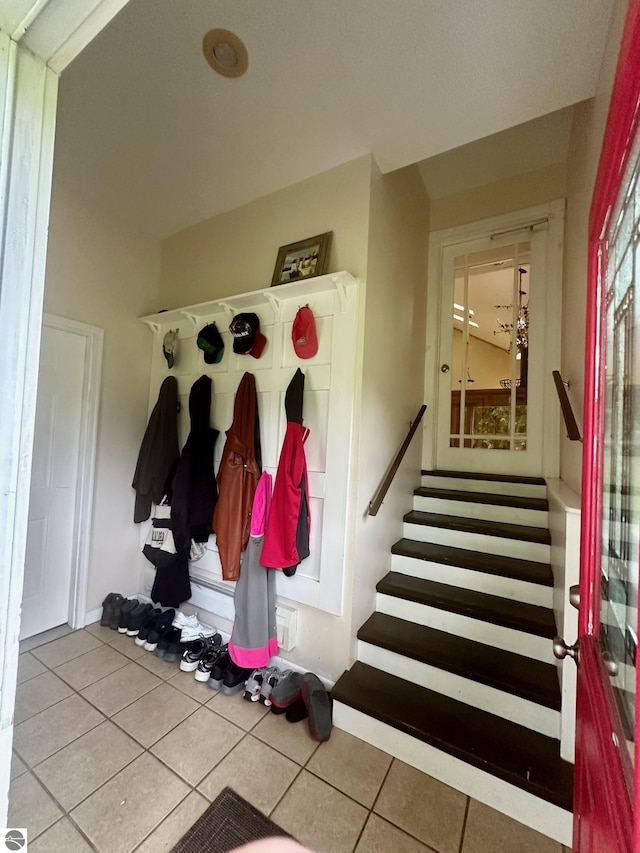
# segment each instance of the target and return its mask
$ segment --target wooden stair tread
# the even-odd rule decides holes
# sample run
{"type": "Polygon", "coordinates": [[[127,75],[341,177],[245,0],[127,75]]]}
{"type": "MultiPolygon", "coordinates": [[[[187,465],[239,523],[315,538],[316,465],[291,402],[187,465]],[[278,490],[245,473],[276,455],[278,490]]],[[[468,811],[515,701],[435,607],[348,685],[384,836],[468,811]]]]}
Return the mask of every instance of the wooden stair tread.
{"type": "Polygon", "coordinates": [[[378,593],[457,613],[466,617],[483,620],[501,626],[522,631],[551,639],[556,635],[555,619],[551,609],[427,580],[420,579],[394,572],[390,572],[379,581],[376,587],[378,593]]]}
{"type": "Polygon", "coordinates": [[[555,666],[526,658],[520,655],[498,649],[429,627],[420,625],[389,615],[375,612],[358,631],[357,636],[359,640],[388,650],[477,682],[523,698],[559,712],[561,705],[560,690],[555,666]]]}
{"type": "Polygon", "coordinates": [[[460,532],[466,532],[531,542],[539,544],[550,545],[551,541],[549,531],[545,528],[489,521],[483,519],[463,518],[456,516],[413,510],[404,515],[403,522],[448,529],[460,532]]]}
{"type": "Polygon", "coordinates": [[[568,811],[572,810],[573,767],[560,758],[558,741],[496,716],[356,661],[353,667],[342,675],[332,690],[334,699],[474,766],[568,811]]]}
{"type": "Polygon", "coordinates": [[[419,496],[454,501],[483,504],[521,509],[541,511],[548,511],[548,500],[541,498],[532,498],[480,492],[470,492],[458,490],[427,487],[419,487],[414,490],[414,495],[419,496]]]}
{"type": "Polygon", "coordinates": [[[480,552],[416,540],[402,538],[391,547],[392,554],[483,572],[547,586],[553,586],[553,574],[548,564],[480,552]]]}
{"type": "Polygon", "coordinates": [[[546,486],[545,480],[540,477],[535,477],[472,472],[441,470],[428,470],[422,469],[421,474],[425,476],[431,476],[472,480],[485,480],[491,482],[497,482],[512,483],[526,485],[537,485],[546,486]]]}

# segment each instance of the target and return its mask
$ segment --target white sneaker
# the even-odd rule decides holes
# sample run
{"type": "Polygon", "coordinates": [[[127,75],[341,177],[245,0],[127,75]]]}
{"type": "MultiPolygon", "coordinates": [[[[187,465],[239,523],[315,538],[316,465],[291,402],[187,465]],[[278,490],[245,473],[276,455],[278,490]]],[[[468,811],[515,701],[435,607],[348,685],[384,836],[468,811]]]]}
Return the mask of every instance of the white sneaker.
{"type": "Polygon", "coordinates": [[[196,626],[190,625],[181,629],[181,637],[180,641],[183,643],[189,642],[204,637],[210,637],[217,633],[217,629],[214,627],[208,626],[198,622],[196,626]]]}
{"type": "Polygon", "coordinates": [[[185,628],[195,628],[199,624],[197,616],[197,612],[188,616],[178,610],[172,623],[173,627],[182,629],[185,628]]]}

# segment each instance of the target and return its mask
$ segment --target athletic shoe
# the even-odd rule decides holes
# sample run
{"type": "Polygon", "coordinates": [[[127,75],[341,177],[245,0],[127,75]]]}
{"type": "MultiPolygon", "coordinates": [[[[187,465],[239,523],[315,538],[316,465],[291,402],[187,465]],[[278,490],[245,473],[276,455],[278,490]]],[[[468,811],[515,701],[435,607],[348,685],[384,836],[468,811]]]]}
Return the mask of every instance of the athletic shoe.
{"type": "Polygon", "coordinates": [[[260,668],[254,670],[245,682],[245,687],[243,695],[243,698],[248,701],[258,701],[263,679],[267,670],[266,668],[260,668]]]}
{"type": "Polygon", "coordinates": [[[150,612],[146,620],[140,629],[134,641],[136,645],[143,647],[148,638],[149,631],[154,628],[157,621],[161,616],[162,612],[160,608],[156,608],[150,612]]]}
{"type": "MultiPolygon", "coordinates": [[[[232,663],[232,660],[226,644],[225,646],[221,647],[221,653],[218,659],[213,666],[208,684],[212,689],[219,690],[221,687],[225,673],[232,663]]],[[[245,676],[245,681],[248,676],[249,672],[248,670],[245,676]]]]}
{"type": "Polygon", "coordinates": [[[172,626],[172,621],[175,616],[175,610],[171,608],[162,613],[149,630],[146,642],[143,644],[146,651],[155,651],[159,642],[162,637],[172,626]]]}
{"type": "Polygon", "coordinates": [[[118,626],[118,633],[126,633],[128,629],[128,621],[131,613],[139,604],[138,599],[128,599],[121,604],[118,626]]]}
{"type": "Polygon", "coordinates": [[[118,593],[114,593],[111,603],[113,608],[110,613],[109,629],[117,630],[119,626],[120,613],[121,607],[125,600],[123,596],[118,593]]]}
{"type": "Polygon", "coordinates": [[[148,603],[141,603],[130,612],[128,617],[126,635],[132,637],[137,636],[140,630],[145,624],[150,616],[154,611],[152,604],[148,603]]]}
{"type": "Polygon", "coordinates": [[[172,624],[175,627],[181,629],[191,626],[193,627],[198,624],[197,613],[189,615],[184,614],[182,611],[178,610],[172,624]]]}
{"type": "Polygon", "coordinates": [[[241,667],[231,661],[224,673],[220,689],[225,695],[233,695],[244,689],[244,685],[252,670],[248,668],[241,667]]]}
{"type": "Polygon", "coordinates": [[[222,639],[220,634],[216,634],[210,638],[203,637],[189,643],[186,649],[183,648],[182,657],[180,663],[180,670],[187,672],[194,672],[198,667],[200,660],[217,646],[220,646],[222,639]]]}
{"type": "Polygon", "coordinates": [[[101,626],[109,626],[114,610],[114,597],[118,594],[114,593],[109,593],[105,598],[102,603],[103,608],[100,623],[101,626]]]}
{"type": "Polygon", "coordinates": [[[202,657],[194,673],[195,680],[202,682],[207,682],[211,687],[211,679],[212,673],[219,673],[222,661],[230,661],[230,657],[228,653],[226,645],[214,646],[202,657]]]}
{"type": "Polygon", "coordinates": [[[161,634],[154,652],[155,655],[161,658],[165,658],[172,643],[175,644],[180,642],[180,633],[179,629],[169,626],[161,634]]]}

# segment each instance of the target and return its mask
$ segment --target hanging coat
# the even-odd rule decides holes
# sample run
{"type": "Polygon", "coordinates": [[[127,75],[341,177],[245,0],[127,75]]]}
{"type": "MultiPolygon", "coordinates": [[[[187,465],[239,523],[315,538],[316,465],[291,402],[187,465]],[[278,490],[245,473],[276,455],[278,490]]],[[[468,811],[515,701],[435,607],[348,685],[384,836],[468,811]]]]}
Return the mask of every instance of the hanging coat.
{"type": "Polygon", "coordinates": [[[257,484],[261,473],[261,459],[259,425],[255,379],[251,373],[244,373],[235,396],[233,422],[228,432],[217,478],[219,495],[213,515],[213,527],[216,537],[224,580],[235,580],[239,577],[241,554],[249,541],[251,509],[257,484]]]}
{"type": "Polygon", "coordinates": [[[304,444],[309,432],[302,426],[304,375],[299,368],[288,386],[285,398],[287,425],[277,471],[271,506],[266,528],[260,563],[264,567],[283,569],[287,576],[293,575],[299,563],[309,555],[310,515],[309,511],[308,478],[304,444]]]}
{"type": "Polygon", "coordinates": [[[171,525],[177,550],[190,546],[191,538],[197,542],[206,542],[212,530],[212,517],[218,493],[214,470],[214,449],[219,432],[210,426],[210,415],[212,388],[212,379],[204,374],[192,386],[189,398],[191,428],[179,459],[169,496],[171,507],[171,525]]]}
{"type": "Polygon", "coordinates": [[[159,504],[164,496],[168,477],[179,456],[177,425],[178,401],[178,386],[175,377],[169,375],[162,383],[157,402],[151,414],[141,445],[132,484],[136,492],[134,515],[134,522],[138,523],[149,519],[152,503],[159,504]]]}
{"type": "Polygon", "coordinates": [[[270,474],[263,472],[256,489],[252,510],[249,542],[242,558],[241,573],[236,585],[234,597],[235,617],[231,637],[228,644],[229,655],[238,666],[254,669],[267,666],[271,657],[278,653],[276,617],[275,571],[260,566],[259,561],[265,528],[268,517],[272,491],[272,479],[270,474]]]}

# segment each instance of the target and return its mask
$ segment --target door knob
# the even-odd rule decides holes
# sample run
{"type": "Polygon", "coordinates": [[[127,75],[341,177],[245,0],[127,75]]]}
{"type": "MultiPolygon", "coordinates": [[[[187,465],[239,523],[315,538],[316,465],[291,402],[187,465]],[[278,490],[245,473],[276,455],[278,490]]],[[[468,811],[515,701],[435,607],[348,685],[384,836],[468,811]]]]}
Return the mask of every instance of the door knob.
{"type": "Polygon", "coordinates": [[[580,590],[579,585],[571,585],[569,592],[569,602],[575,609],[579,609],[580,605],[580,590]]]}
{"type": "Polygon", "coordinates": [[[568,646],[562,638],[556,635],[553,640],[553,654],[557,659],[562,660],[567,656],[572,657],[576,664],[579,665],[579,644],[578,640],[573,646],[568,646]]]}
{"type": "Polygon", "coordinates": [[[445,373],[449,372],[450,368],[448,364],[442,364],[441,367],[441,372],[445,373]]]}

